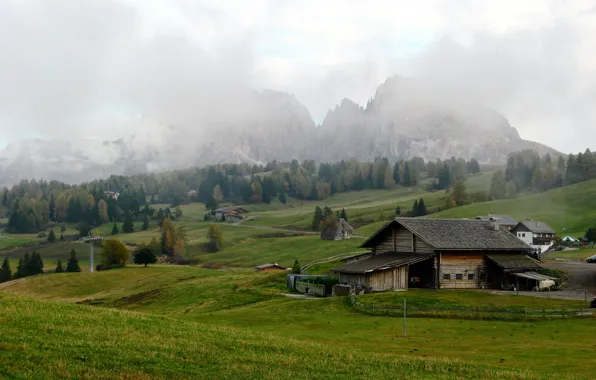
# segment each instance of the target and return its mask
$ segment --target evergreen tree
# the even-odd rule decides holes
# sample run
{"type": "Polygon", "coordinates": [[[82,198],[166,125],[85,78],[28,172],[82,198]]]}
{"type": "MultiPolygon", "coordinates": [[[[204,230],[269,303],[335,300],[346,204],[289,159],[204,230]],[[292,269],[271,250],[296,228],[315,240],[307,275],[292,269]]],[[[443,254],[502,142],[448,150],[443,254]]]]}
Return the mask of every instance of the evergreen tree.
{"type": "Polygon", "coordinates": [[[411,175],[412,175],[408,162],[406,162],[405,165],[403,176],[403,185],[406,186],[411,186],[413,185],[411,175]]]}
{"type": "Polygon", "coordinates": [[[63,273],[64,271],[64,269],[62,265],[61,260],[58,260],[57,265],[55,271],[55,273],[63,273]]]}
{"type": "Polygon", "coordinates": [[[417,214],[417,216],[425,216],[427,212],[426,209],[424,201],[423,197],[422,199],[421,197],[418,203],[417,214]]]}
{"type": "Polygon", "coordinates": [[[415,200],[412,207],[412,217],[414,217],[418,216],[418,212],[419,208],[418,206],[418,202],[419,201],[415,200]]]}
{"type": "Polygon", "coordinates": [[[73,248],[70,252],[70,257],[67,262],[66,268],[66,272],[81,272],[81,269],[79,265],[79,262],[76,256],[76,252],[73,248]]]}
{"type": "Polygon", "coordinates": [[[26,277],[27,276],[31,276],[43,273],[43,262],[39,254],[35,251],[33,251],[29,259],[25,268],[26,277]]]}
{"type": "Polygon", "coordinates": [[[149,228],[149,219],[148,214],[145,214],[144,216],[142,228],[142,231],[147,231],[149,228]]]}
{"type": "Polygon", "coordinates": [[[296,259],[292,267],[292,273],[295,274],[300,274],[301,272],[301,267],[298,260],[296,259]]]}
{"type": "Polygon", "coordinates": [[[455,203],[457,206],[461,206],[465,204],[467,202],[468,196],[465,185],[463,181],[457,181],[454,186],[452,195],[452,199],[455,203]]]}
{"type": "Polygon", "coordinates": [[[399,162],[396,162],[393,169],[393,177],[394,183],[399,185],[401,181],[400,180],[399,162]]]}
{"type": "Polygon", "coordinates": [[[501,199],[505,198],[508,194],[507,193],[507,183],[504,176],[503,171],[499,170],[492,176],[490,188],[489,192],[489,196],[493,199],[501,199]]]}
{"type": "Polygon", "coordinates": [[[125,233],[133,233],[134,231],[134,225],[132,216],[130,212],[127,212],[122,226],[122,232],[125,233]]]}
{"type": "Polygon", "coordinates": [[[596,228],[589,228],[586,233],[585,236],[586,239],[590,242],[596,242],[596,228]]]}
{"type": "Polygon", "coordinates": [[[345,219],[343,220],[347,221],[348,221],[348,219],[347,214],[344,208],[342,208],[341,213],[340,211],[339,218],[345,219]]]}
{"type": "Polygon", "coordinates": [[[321,208],[318,206],[316,206],[313,218],[311,225],[311,229],[314,231],[317,231],[322,220],[323,220],[323,216],[321,208]]]}
{"type": "Polygon", "coordinates": [[[480,173],[480,166],[478,161],[474,158],[472,158],[469,163],[468,166],[468,173],[473,174],[480,173]]]}
{"type": "Polygon", "coordinates": [[[7,257],[5,257],[2,266],[0,270],[0,283],[10,281],[12,277],[12,273],[11,271],[9,262],[7,257]]]}
{"type": "Polygon", "coordinates": [[[135,264],[143,264],[146,268],[148,264],[153,264],[157,262],[157,259],[155,254],[150,248],[146,247],[141,248],[135,252],[133,259],[135,264]]]}
{"type": "Polygon", "coordinates": [[[50,231],[47,238],[47,241],[52,243],[56,241],[56,237],[53,229],[50,229],[50,231]]]}
{"type": "Polygon", "coordinates": [[[17,266],[16,272],[15,273],[15,277],[16,279],[26,277],[27,275],[27,267],[29,260],[29,254],[25,252],[25,255],[19,259],[17,266]]]}
{"type": "Polygon", "coordinates": [[[282,189],[280,192],[279,196],[279,200],[282,204],[286,204],[287,202],[287,200],[286,195],[284,190],[282,189]]]}
{"type": "Polygon", "coordinates": [[[113,227],[111,233],[111,235],[117,235],[119,232],[119,230],[116,222],[114,222],[113,227]]]}
{"type": "Polygon", "coordinates": [[[207,235],[207,241],[206,245],[207,249],[211,252],[217,252],[221,250],[223,246],[223,242],[224,242],[222,233],[219,225],[214,224],[210,224],[208,228],[207,235]]]}
{"type": "Polygon", "coordinates": [[[401,210],[400,206],[397,206],[395,210],[395,216],[397,217],[401,215],[401,210]]]}

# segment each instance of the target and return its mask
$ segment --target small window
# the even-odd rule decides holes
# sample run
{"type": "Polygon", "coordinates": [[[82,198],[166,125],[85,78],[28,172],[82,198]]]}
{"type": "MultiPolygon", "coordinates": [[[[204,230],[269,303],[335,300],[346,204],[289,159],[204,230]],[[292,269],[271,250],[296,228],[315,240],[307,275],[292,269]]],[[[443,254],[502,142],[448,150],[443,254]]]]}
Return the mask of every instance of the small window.
{"type": "Polygon", "coordinates": [[[443,274],[443,280],[451,280],[451,275],[447,273],[443,274]]]}
{"type": "Polygon", "coordinates": [[[524,237],[525,237],[525,233],[522,233],[521,236],[524,237]]]}
{"type": "Polygon", "coordinates": [[[456,274],[456,280],[461,280],[463,279],[463,275],[461,274],[456,274]]]}
{"type": "Polygon", "coordinates": [[[470,280],[474,280],[475,276],[475,275],[470,273],[470,274],[467,275],[467,279],[470,280]]]}

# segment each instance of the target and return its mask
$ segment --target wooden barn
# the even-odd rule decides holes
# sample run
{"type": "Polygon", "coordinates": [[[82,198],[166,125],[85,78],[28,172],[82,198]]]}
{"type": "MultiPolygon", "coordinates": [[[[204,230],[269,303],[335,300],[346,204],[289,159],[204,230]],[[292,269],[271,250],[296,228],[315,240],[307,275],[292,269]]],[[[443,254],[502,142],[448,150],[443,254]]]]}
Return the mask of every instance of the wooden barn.
{"type": "Polygon", "coordinates": [[[340,284],[365,287],[369,291],[402,290],[415,287],[420,288],[442,288],[446,289],[502,287],[500,283],[508,278],[502,274],[503,269],[492,265],[499,257],[516,258],[516,271],[520,272],[536,270],[537,263],[527,256],[534,250],[494,221],[451,219],[397,218],[389,222],[363,243],[360,247],[370,249],[370,253],[356,256],[343,260],[345,264],[332,270],[338,274],[340,284]]]}
{"type": "Polygon", "coordinates": [[[262,272],[269,271],[286,271],[288,268],[283,267],[276,263],[272,263],[274,264],[265,264],[259,265],[255,267],[256,271],[262,272]]]}

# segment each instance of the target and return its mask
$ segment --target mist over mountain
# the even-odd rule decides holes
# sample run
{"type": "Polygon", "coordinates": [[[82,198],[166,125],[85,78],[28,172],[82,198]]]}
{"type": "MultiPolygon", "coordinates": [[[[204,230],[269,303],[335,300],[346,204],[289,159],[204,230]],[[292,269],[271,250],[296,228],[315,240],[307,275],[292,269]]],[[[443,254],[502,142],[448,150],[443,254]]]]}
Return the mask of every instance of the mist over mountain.
{"type": "Polygon", "coordinates": [[[393,76],[379,86],[373,98],[363,107],[346,98],[328,112],[322,124],[317,127],[306,107],[290,94],[270,90],[245,92],[226,112],[219,111],[202,120],[200,129],[189,125],[163,125],[151,120],[143,120],[138,128],[114,141],[104,141],[93,139],[59,140],[25,140],[7,146],[0,154],[0,184],[7,185],[15,183],[22,179],[54,179],[70,183],[77,183],[116,174],[132,174],[177,169],[197,165],[230,162],[262,163],[273,160],[309,159],[331,162],[347,159],[371,160],[378,156],[385,156],[391,160],[406,159],[417,156],[430,160],[449,158],[453,156],[469,159],[473,157],[484,163],[505,163],[508,153],[530,148],[541,154],[558,152],[542,144],[521,139],[516,129],[497,111],[483,106],[458,103],[434,91],[432,85],[423,81],[393,76]]]}

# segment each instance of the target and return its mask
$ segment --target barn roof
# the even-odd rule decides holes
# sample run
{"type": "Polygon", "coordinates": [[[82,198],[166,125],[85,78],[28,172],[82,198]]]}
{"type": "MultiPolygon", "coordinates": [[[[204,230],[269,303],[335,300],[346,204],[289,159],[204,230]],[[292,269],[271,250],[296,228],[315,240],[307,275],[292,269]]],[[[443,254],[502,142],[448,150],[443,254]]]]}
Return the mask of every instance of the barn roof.
{"type": "Polygon", "coordinates": [[[541,222],[527,221],[523,222],[521,222],[514,228],[516,229],[521,228],[525,230],[529,231],[533,233],[540,233],[555,234],[555,231],[549,226],[545,223],[541,222]]]}
{"type": "Polygon", "coordinates": [[[235,206],[227,206],[225,207],[218,208],[212,211],[215,212],[219,212],[234,211],[240,213],[248,213],[248,210],[245,209],[241,207],[235,206]]]}
{"type": "Polygon", "coordinates": [[[280,268],[285,269],[285,268],[276,263],[270,264],[272,263],[267,263],[269,264],[263,264],[255,266],[256,269],[262,269],[272,267],[276,267],[280,268]]]}
{"type": "Polygon", "coordinates": [[[527,256],[523,255],[487,255],[487,258],[497,264],[501,268],[506,271],[511,270],[534,270],[542,267],[534,260],[527,256]]]}
{"type": "Polygon", "coordinates": [[[499,228],[495,229],[491,222],[480,220],[450,219],[412,218],[396,218],[386,224],[360,246],[364,248],[373,248],[379,238],[383,236],[383,231],[397,224],[407,229],[434,249],[443,251],[454,250],[476,250],[499,251],[530,251],[531,247],[506,230],[499,228]]]}
{"type": "Polygon", "coordinates": [[[332,271],[336,272],[356,274],[363,274],[386,269],[399,267],[408,264],[413,264],[433,257],[435,254],[422,254],[408,253],[387,252],[377,255],[371,255],[363,259],[345,264],[339,267],[333,268],[332,271]]]}
{"type": "Polygon", "coordinates": [[[490,221],[497,221],[499,224],[507,226],[516,226],[518,223],[518,221],[510,216],[501,214],[488,214],[490,215],[482,216],[477,216],[476,218],[477,220],[490,221]]]}

